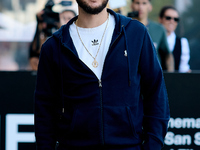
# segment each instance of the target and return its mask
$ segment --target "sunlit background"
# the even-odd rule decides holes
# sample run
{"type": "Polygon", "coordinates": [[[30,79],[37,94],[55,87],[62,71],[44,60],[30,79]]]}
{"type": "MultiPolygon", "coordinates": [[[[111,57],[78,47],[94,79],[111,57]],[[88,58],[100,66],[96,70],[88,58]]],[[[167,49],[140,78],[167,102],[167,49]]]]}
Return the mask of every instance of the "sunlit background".
{"type": "MultiPolygon", "coordinates": [[[[46,4],[47,0],[0,0],[0,71],[11,71],[26,70],[30,70],[29,59],[29,47],[30,43],[33,39],[36,27],[36,13],[42,10],[46,4]]],[[[182,37],[186,37],[189,41],[191,53],[190,65],[192,70],[200,70],[200,32],[199,28],[200,24],[199,18],[200,12],[199,6],[200,2],[199,0],[152,0],[153,10],[150,14],[149,18],[152,20],[157,21],[159,12],[162,6],[167,5],[172,5],[176,7],[180,13],[181,19],[180,23],[176,31],[177,35],[182,37]]],[[[121,13],[126,16],[130,10],[130,6],[131,0],[126,0],[126,6],[120,7],[121,13]]],[[[59,0],[55,0],[55,4],[59,2],[59,0]]]]}

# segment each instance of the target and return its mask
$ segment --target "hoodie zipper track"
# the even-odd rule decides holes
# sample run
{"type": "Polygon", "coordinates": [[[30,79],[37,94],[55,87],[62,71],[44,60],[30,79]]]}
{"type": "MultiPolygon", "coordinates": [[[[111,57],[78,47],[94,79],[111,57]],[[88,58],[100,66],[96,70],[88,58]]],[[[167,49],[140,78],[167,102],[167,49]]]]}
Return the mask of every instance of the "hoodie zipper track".
{"type": "MultiPolygon", "coordinates": [[[[101,80],[98,80],[99,87],[100,91],[100,101],[101,115],[101,132],[102,130],[101,135],[102,144],[103,146],[105,142],[104,139],[104,133],[103,118],[103,105],[102,90],[102,84],[101,80]]],[[[113,45],[118,39],[121,35],[121,32],[120,32],[116,39],[114,41],[111,45],[108,51],[110,50],[110,49],[113,45]]],[[[62,45],[68,49],[76,56],[78,56],[66,46],[63,44],[62,45]]],[[[103,71],[102,69],[102,73],[103,75],[103,71]]],[[[104,64],[105,66],[105,61],[104,64]]],[[[104,65],[103,68],[104,70],[104,65]]],[[[93,74],[95,75],[94,72],[93,74]]],[[[106,61],[106,58],[105,59],[106,61]]],[[[63,109],[64,111],[64,108],[63,109]]]]}
{"type": "Polygon", "coordinates": [[[101,133],[102,145],[104,145],[104,132],[103,119],[103,105],[102,92],[102,84],[101,80],[99,80],[99,84],[100,94],[100,101],[101,115],[101,133]]]}
{"type": "MultiPolygon", "coordinates": [[[[100,101],[101,115],[101,132],[102,130],[101,135],[102,144],[103,146],[105,142],[104,141],[104,134],[103,119],[103,105],[102,90],[102,84],[101,80],[98,80],[98,84],[100,91],[100,101]]],[[[74,55],[78,58],[77,55],[66,46],[63,44],[64,47],[70,50],[73,54],[74,55]]],[[[92,71],[92,70],[90,71],[96,76],[92,71]]],[[[64,109],[63,107],[62,112],[64,109]]],[[[88,69],[90,69],[89,66],[88,69]]],[[[103,74],[103,71],[102,72],[103,74]]]]}
{"type": "Polygon", "coordinates": [[[113,46],[113,45],[118,39],[121,35],[121,31],[119,34],[112,44],[109,49],[113,46]]]}
{"type": "MultiPolygon", "coordinates": [[[[104,130],[103,121],[104,123],[103,118],[103,105],[102,90],[102,81],[101,80],[97,81],[99,82],[100,94],[100,101],[101,115],[101,132],[102,130],[101,134],[102,144],[103,146],[105,142],[104,139],[104,130]]],[[[108,51],[110,50],[110,49],[117,40],[121,35],[121,31],[118,36],[111,45],[108,51]]],[[[103,71],[102,69],[102,73],[103,75],[103,71]]],[[[105,61],[104,64],[105,66],[105,61]]],[[[104,70],[104,65],[103,68],[104,70]]],[[[106,61],[106,58],[105,59],[106,61]]]]}

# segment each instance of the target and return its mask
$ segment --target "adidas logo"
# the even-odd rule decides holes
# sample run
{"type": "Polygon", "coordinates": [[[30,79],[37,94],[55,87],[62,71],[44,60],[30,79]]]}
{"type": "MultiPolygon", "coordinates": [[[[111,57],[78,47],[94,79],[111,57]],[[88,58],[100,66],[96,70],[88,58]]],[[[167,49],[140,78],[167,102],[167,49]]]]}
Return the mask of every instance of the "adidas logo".
{"type": "Polygon", "coordinates": [[[99,45],[98,40],[93,39],[95,40],[91,41],[92,42],[92,46],[94,46],[99,45]]]}

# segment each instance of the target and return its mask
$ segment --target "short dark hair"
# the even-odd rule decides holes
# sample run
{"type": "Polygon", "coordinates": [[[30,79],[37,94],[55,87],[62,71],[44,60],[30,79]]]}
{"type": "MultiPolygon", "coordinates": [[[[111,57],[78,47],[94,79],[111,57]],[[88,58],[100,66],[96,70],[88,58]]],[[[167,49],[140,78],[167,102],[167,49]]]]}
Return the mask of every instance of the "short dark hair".
{"type": "Polygon", "coordinates": [[[163,18],[166,11],[169,9],[176,10],[174,11],[178,12],[176,8],[173,6],[164,6],[161,10],[159,16],[161,18],[163,18]]]}

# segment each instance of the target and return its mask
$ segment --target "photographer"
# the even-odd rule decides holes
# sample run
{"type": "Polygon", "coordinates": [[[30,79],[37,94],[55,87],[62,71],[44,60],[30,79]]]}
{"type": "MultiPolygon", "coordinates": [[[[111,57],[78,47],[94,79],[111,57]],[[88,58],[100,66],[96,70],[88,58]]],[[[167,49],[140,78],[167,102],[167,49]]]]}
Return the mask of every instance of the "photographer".
{"type": "Polygon", "coordinates": [[[53,1],[51,0],[49,0],[46,4],[44,9],[38,13],[37,13],[36,17],[37,19],[37,23],[36,32],[33,40],[30,46],[30,50],[29,48],[30,53],[29,58],[30,65],[32,70],[36,71],[38,67],[39,59],[40,52],[42,44],[46,41],[48,37],[49,37],[58,29],[63,25],[67,23],[70,19],[76,16],[77,8],[76,9],[77,6],[74,1],[62,1],[58,4],[55,5],[53,1]]]}

